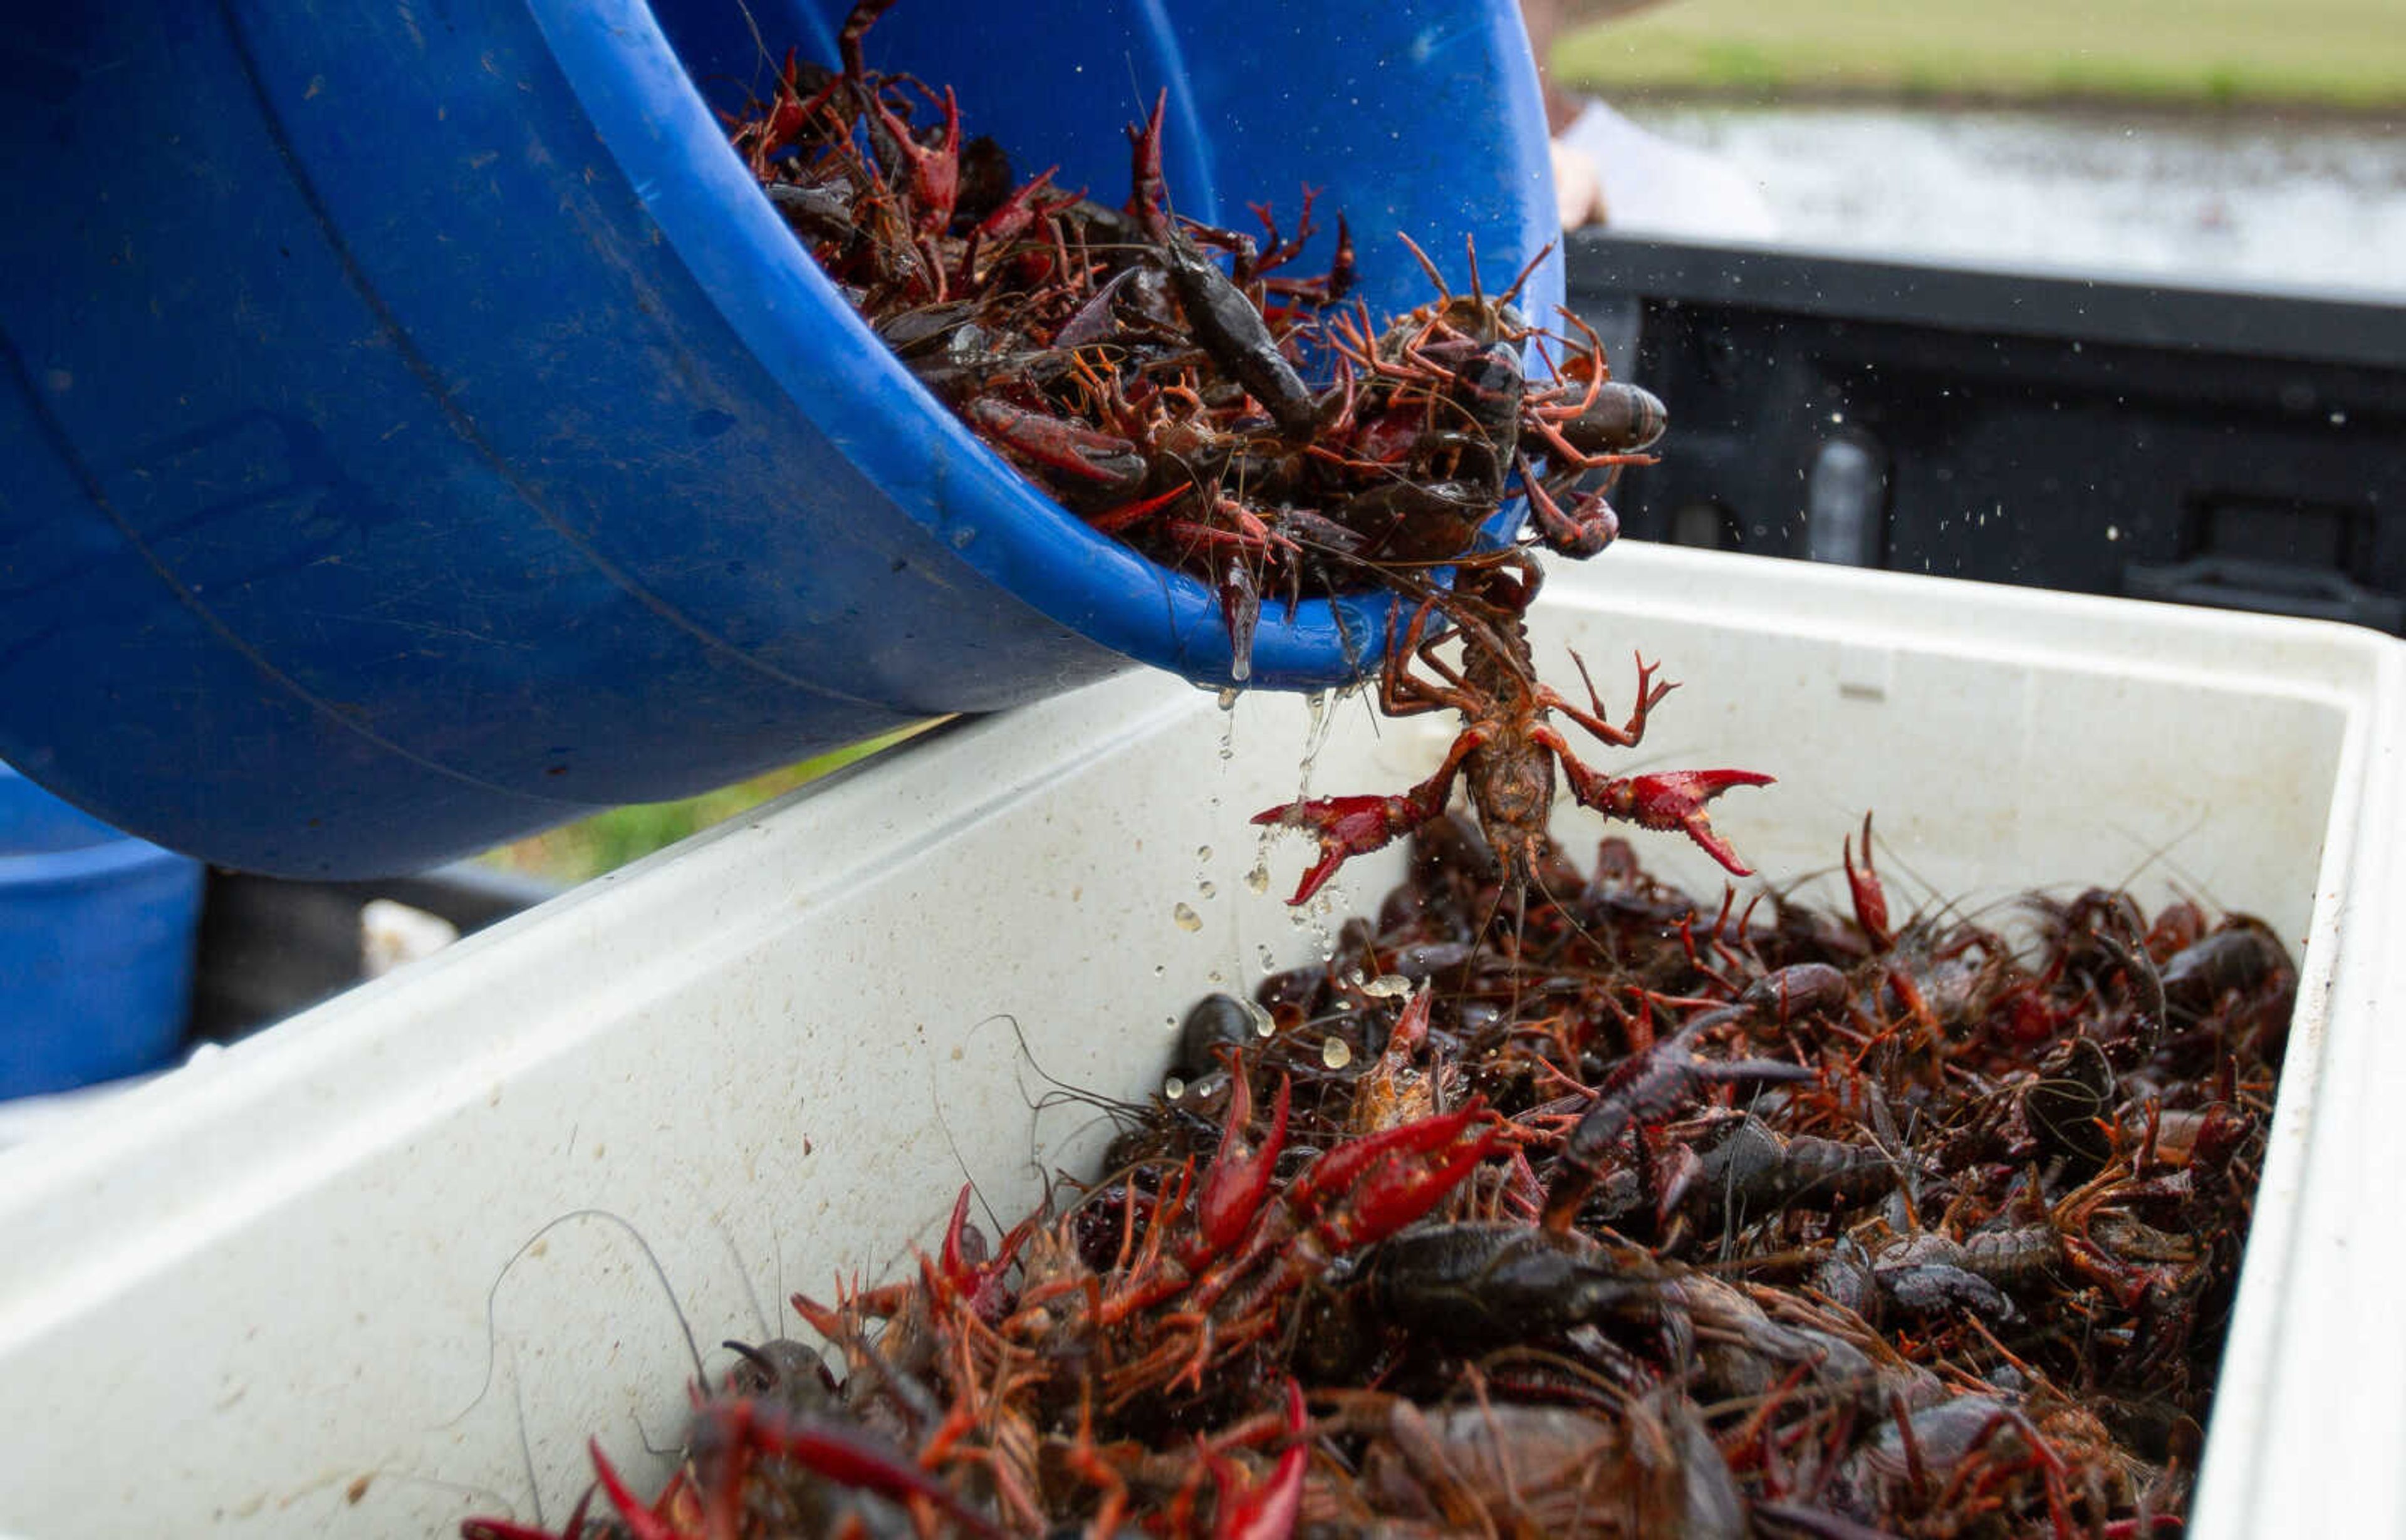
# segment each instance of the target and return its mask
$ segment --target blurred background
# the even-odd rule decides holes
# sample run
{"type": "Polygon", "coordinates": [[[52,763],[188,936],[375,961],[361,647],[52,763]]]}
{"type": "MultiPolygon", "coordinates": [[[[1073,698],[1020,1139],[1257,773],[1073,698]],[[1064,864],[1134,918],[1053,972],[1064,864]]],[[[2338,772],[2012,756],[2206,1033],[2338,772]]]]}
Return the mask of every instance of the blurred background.
{"type": "Polygon", "coordinates": [[[900,742],[913,734],[900,732],[797,763],[692,798],[616,808],[496,849],[480,857],[481,863],[503,871],[562,884],[573,883],[612,869],[900,742]]]}
{"type": "Polygon", "coordinates": [[[2406,279],[2406,0],[2024,0],[2003,7],[1966,0],[1627,0],[1565,6],[1551,59],[1556,87],[1599,98],[1663,138],[1717,155],[1762,193],[1782,243],[1852,253],[2279,288],[2336,287],[2397,294],[2406,279]]]}

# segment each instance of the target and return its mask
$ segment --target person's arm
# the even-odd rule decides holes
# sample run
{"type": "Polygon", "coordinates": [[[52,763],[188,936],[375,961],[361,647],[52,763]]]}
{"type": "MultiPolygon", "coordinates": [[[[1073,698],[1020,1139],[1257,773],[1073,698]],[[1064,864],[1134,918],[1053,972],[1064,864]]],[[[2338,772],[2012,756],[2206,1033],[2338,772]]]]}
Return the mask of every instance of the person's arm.
{"type": "Polygon", "coordinates": [[[1592,155],[1559,138],[1579,114],[1583,101],[1557,86],[1550,70],[1550,55],[1555,38],[1562,32],[1649,7],[1658,0],[1521,0],[1521,15],[1533,49],[1551,134],[1552,165],[1561,223],[1565,230],[1606,222],[1607,211],[1601,169],[1592,155]]]}
{"type": "Polygon", "coordinates": [[[1600,170],[1593,158],[1582,150],[1557,138],[1550,141],[1552,171],[1561,225],[1566,231],[1608,220],[1600,170]]]}

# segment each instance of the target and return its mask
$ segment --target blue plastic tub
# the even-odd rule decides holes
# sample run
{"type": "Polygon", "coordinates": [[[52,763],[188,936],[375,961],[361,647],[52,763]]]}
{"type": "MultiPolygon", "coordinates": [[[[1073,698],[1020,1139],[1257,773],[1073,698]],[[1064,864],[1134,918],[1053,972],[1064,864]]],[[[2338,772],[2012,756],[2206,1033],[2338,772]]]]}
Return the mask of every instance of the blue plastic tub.
{"type": "Polygon", "coordinates": [[[0,764],[0,1098],[58,1091],[156,1068],[177,1055],[187,1020],[203,875],[201,865],[98,823],[0,764]]]}
{"type": "MultiPolygon", "coordinates": [[[[417,868],[609,804],[678,796],[935,713],[1009,707],[1144,662],[1219,683],[1229,647],[1210,594],[1092,533],[1014,476],[892,360],[800,249],[727,146],[712,106],[740,103],[788,40],[828,61],[843,5],[591,3],[277,5],[20,7],[0,28],[10,109],[0,117],[0,754],[110,822],[220,863],[284,874],[369,874],[417,868]]],[[[974,131],[1114,203],[1126,194],[1125,124],[1167,87],[1168,182],[1182,213],[1243,224],[1247,199],[1292,205],[1309,181],[1352,220],[1374,308],[1407,309],[1430,296],[1394,232],[1417,237],[1462,278],[1465,233],[1490,272],[1509,274],[1553,234],[1536,78],[1512,2],[967,5],[902,0],[869,35],[870,63],[955,86],[974,131]]],[[[1264,615],[1254,683],[1305,688],[1354,673],[1351,641],[1383,635],[1382,609],[1320,603],[1264,615]]],[[[1540,313],[1561,290],[1556,269],[1532,289],[1540,313]]]]}

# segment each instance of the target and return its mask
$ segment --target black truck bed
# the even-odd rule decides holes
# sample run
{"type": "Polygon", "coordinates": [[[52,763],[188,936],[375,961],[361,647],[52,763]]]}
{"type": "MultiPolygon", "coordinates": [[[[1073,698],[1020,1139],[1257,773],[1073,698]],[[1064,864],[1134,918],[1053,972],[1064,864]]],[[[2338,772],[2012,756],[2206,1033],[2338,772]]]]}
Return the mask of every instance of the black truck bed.
{"type": "Polygon", "coordinates": [[[2370,295],[2216,291],[2158,284],[1912,265],[1785,250],[1714,247],[1597,234],[1574,236],[1567,252],[1571,308],[1603,331],[1621,374],[1663,396],[1674,425],[1660,465],[1629,470],[1614,497],[1625,532],[1643,538],[2080,591],[2202,602],[2406,629],[2406,310],[2370,295]]]}

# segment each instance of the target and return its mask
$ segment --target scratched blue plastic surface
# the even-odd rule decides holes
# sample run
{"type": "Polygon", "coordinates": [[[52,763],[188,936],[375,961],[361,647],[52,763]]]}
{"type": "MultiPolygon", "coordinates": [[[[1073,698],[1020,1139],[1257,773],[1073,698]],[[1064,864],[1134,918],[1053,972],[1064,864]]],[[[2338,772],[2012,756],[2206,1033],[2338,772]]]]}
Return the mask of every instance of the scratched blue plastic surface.
{"type": "Polygon", "coordinates": [[[187,1018],[203,873],[199,864],[111,830],[0,765],[0,1098],[58,1091],[158,1067],[179,1053],[187,1018]]]}
{"type": "MultiPolygon", "coordinates": [[[[936,713],[1003,708],[1143,663],[1221,683],[1229,647],[1211,595],[1097,536],[1021,482],[926,395],[842,304],[752,185],[714,117],[770,73],[755,36],[829,61],[841,6],[703,4],[122,4],[0,21],[0,178],[10,205],[0,244],[0,755],[111,823],[223,864],[292,874],[413,869],[611,803],[680,796],[936,713]]],[[[1512,3],[967,6],[903,0],[869,35],[870,61],[957,89],[969,129],[1115,204],[1127,187],[1126,124],[1167,86],[1168,186],[1182,212],[1244,224],[1253,199],[1291,207],[1309,181],[1357,232],[1373,308],[1406,309],[1430,296],[1394,232],[1421,238],[1460,286],[1466,233],[1489,273],[1509,274],[1551,238],[1536,81],[1512,3]]],[[[1296,689],[1349,677],[1384,610],[1313,602],[1264,615],[1253,682],[1296,689]]]]}

